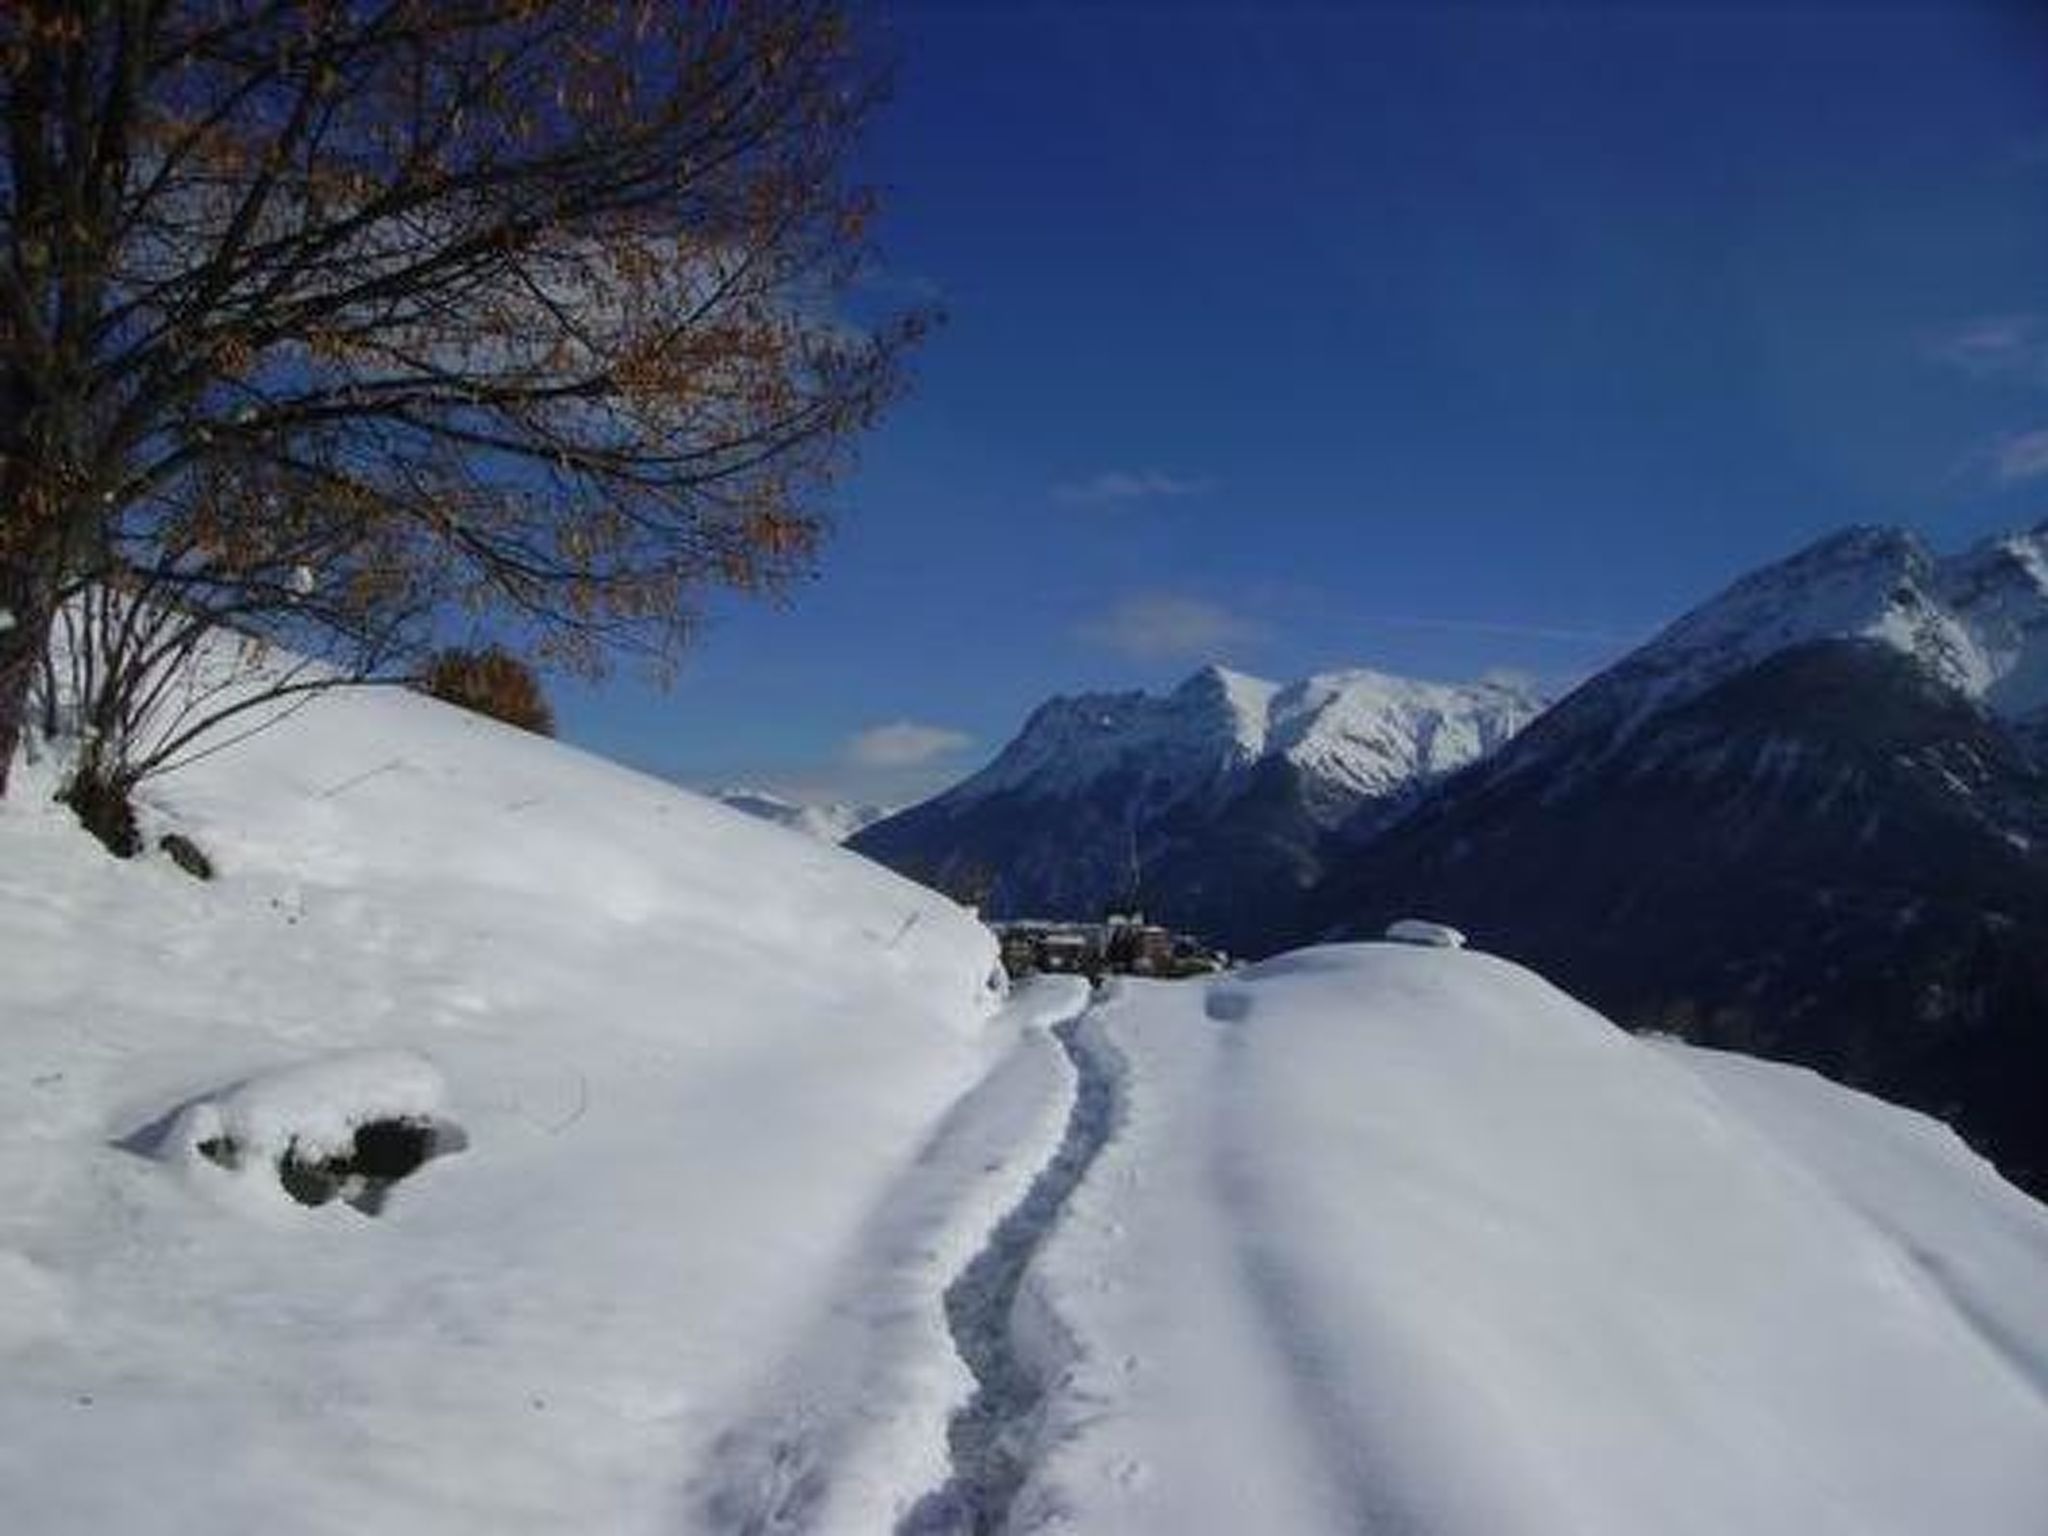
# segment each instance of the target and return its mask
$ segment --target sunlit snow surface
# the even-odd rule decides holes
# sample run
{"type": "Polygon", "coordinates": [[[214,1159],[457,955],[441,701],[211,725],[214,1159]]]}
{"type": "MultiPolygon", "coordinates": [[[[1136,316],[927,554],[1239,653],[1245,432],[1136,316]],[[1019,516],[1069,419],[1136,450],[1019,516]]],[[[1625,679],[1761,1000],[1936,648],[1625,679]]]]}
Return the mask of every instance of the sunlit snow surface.
{"type": "Polygon", "coordinates": [[[961,1443],[948,1426],[976,1389],[960,1346],[1029,1382],[994,1400],[1013,1529],[1150,1532],[2039,1536],[2048,1526],[2048,1218],[1933,1125],[1795,1072],[1628,1038],[1525,972],[1475,952],[1381,945],[1309,952],[1209,982],[1126,986],[1055,1040],[1086,999],[1078,984],[992,990],[993,941],[957,908],[846,854],[560,747],[404,694],[337,697],[164,785],[146,820],[197,837],[221,873],[202,885],[156,854],[117,865],[47,803],[48,767],[30,767],[0,814],[0,1476],[0,1525],[48,1536],[113,1532],[886,1532],[922,1510],[942,1530],[961,1443]],[[393,1186],[380,1215],[231,1195],[262,1172],[161,1155],[163,1126],[197,1103],[266,1154],[295,1137],[334,1146],[368,1113],[445,1118],[468,1142],[393,1186]],[[1025,1262],[992,1288],[1015,1312],[965,1305],[998,1224],[1025,1262]]]}
{"type": "Polygon", "coordinates": [[[1377,944],[1301,952],[1201,986],[1129,982],[1092,1017],[1124,1064],[1123,1128],[1099,1159],[1034,1274],[1026,1312],[1057,1391],[1012,1528],[1142,1533],[1379,1532],[1462,1536],[1771,1536],[2040,1536],[2048,1518],[2048,1217],[1936,1125],[1790,1069],[1633,1039],[1520,968],[1475,953],[1377,944]]]}
{"type": "Polygon", "coordinates": [[[0,808],[0,1009],[9,1055],[0,1090],[0,1527],[41,1533],[668,1530],[686,1528],[736,1424],[819,1392],[794,1346],[822,1332],[841,1357],[887,1332],[887,1385],[871,1421],[845,1425],[841,1507],[859,1507],[862,1477],[905,1499],[944,1474],[944,1419],[970,1388],[939,1315],[942,1289],[1028,1178],[1066,1113],[1057,1072],[1015,1073],[1009,1146],[901,1193],[903,1169],[955,1101],[1015,1049],[1023,1032],[988,989],[994,941],[952,904],[862,861],[575,752],[406,694],[327,698],[279,728],[165,783],[153,821],[196,836],[221,873],[199,884],[159,855],[122,866],[82,838],[36,768],[0,808]],[[272,1087],[241,1106],[269,1139],[346,1098],[336,1073],[418,1110],[438,1096],[470,1144],[402,1182],[376,1219],[346,1207],[207,1198],[242,1176],[131,1151],[167,1111],[251,1077],[272,1087]],[[854,1275],[899,1316],[826,1328],[854,1275]],[[404,1060],[430,1063],[438,1083],[404,1082],[404,1060]],[[894,1227],[863,1225],[894,1195],[894,1227]]]}

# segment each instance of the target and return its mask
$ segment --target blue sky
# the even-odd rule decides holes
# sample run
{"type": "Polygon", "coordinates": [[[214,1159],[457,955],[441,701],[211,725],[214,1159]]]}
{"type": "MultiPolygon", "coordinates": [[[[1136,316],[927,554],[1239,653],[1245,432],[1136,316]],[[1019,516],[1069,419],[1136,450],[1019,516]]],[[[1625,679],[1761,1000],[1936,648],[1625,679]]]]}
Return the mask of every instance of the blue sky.
{"type": "Polygon", "coordinates": [[[2048,517],[2048,22],[2022,5],[1433,6],[945,3],[881,9],[898,84],[862,155],[886,196],[879,292],[936,296],[949,320],[919,360],[917,388],[865,447],[816,576],[781,605],[722,602],[677,683],[664,693],[622,676],[599,690],[557,685],[565,736],[688,784],[752,783],[809,794],[914,799],[978,766],[1050,692],[1168,685],[1211,658],[1277,678],[1352,664],[1451,680],[1507,668],[1560,685],[1596,669],[1740,572],[1847,522],[1907,523],[1944,547],[2048,517]]]}

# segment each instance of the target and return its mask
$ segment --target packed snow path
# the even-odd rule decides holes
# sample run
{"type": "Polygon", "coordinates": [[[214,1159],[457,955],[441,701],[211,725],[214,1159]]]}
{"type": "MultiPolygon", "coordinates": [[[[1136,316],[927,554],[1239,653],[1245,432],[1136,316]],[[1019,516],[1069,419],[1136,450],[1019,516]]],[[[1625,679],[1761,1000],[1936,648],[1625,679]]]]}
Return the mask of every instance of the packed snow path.
{"type": "Polygon", "coordinates": [[[946,1316],[956,1347],[978,1383],[972,1400],[953,1418],[948,1435],[953,1471],[946,1484],[919,1503],[899,1528],[899,1536],[989,1536],[1004,1529],[1009,1507],[1028,1470],[1034,1418],[1048,1388],[1038,1366],[1020,1347],[1016,1307],[1027,1270],[1115,1129],[1121,1106],[1122,1057],[1082,1014],[1053,1030],[1077,1074],[1073,1106],[1059,1150],[945,1295],[946,1316]]]}
{"type": "Polygon", "coordinates": [[[985,1076],[952,1106],[859,1228],[811,1326],[769,1376],[744,1420],[718,1440],[695,1502],[695,1524],[707,1532],[747,1536],[771,1533],[885,1531],[918,1490],[949,1476],[944,1454],[948,1413],[974,1383],[962,1379],[968,1367],[985,1386],[985,1351],[965,1342],[961,1295],[973,1277],[988,1273],[990,1253],[1015,1243],[1021,1213],[1039,1209],[1057,1170],[1073,1159],[1075,1105],[1095,1096],[1084,1080],[1076,1089],[1070,1032],[1087,1003],[1087,984],[1075,978],[1044,978],[1019,988],[991,1029],[1011,1041],[985,1076]]]}

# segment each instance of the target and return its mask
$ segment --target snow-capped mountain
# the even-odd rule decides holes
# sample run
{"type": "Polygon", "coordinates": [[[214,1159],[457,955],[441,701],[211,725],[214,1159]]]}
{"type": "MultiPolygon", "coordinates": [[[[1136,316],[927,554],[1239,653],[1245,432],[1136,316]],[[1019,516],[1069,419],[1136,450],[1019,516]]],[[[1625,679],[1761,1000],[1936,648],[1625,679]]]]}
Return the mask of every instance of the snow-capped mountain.
{"type": "Polygon", "coordinates": [[[828,843],[841,844],[859,831],[893,813],[890,808],[871,804],[836,801],[809,803],[792,800],[767,791],[734,786],[716,791],[713,797],[725,805],[765,821],[791,828],[828,843]]]}
{"type": "Polygon", "coordinates": [[[1139,691],[1055,698],[1034,712],[1019,735],[989,766],[942,797],[956,807],[1010,793],[1056,798],[1084,795],[1103,780],[1134,773],[1143,779],[1147,809],[1158,811],[1190,800],[1214,802],[1237,791],[1253,768],[1267,760],[1281,760],[1303,773],[1316,795],[1310,809],[1328,825],[1342,819],[1360,801],[1398,795],[1492,751],[1541,710],[1543,701],[1529,690],[1497,681],[1451,686],[1358,669],[1320,674],[1284,685],[1212,665],[1200,670],[1163,698],[1139,691]]]}
{"type": "Polygon", "coordinates": [[[1256,950],[1285,928],[1295,898],[1320,872],[1324,844],[1407,803],[1423,785],[1496,749],[1539,712],[1543,701],[1528,689],[1497,681],[1448,686],[1355,669],[1281,684],[1210,665],[1163,697],[1137,692],[1087,694],[1048,701],[988,767],[935,799],[872,826],[852,840],[858,850],[982,903],[995,915],[1087,916],[1133,897],[1156,917],[1232,947],[1256,950]]]}
{"type": "Polygon", "coordinates": [[[1949,1117],[2033,1188],[2048,1188],[2048,1134],[2037,1105],[2048,1046],[2048,526],[1942,558],[1901,530],[1853,528],[1744,578],[1568,697],[1497,756],[1454,778],[1332,873],[1296,939],[1329,929],[1365,933],[1390,917],[1419,910],[1472,931],[1477,941],[1538,965],[1621,1020],[1797,1060],[1949,1117]]]}
{"type": "Polygon", "coordinates": [[[1687,614],[1604,676],[1598,697],[1636,719],[1685,701],[1781,652],[1824,641],[1864,641],[1904,654],[1932,681],[2015,721],[2048,711],[2048,522],[2032,531],[1994,538],[1956,555],[1937,557],[1909,530],[1860,526],[1829,536],[1788,559],[1745,577],[1709,602],[1687,614]]]}

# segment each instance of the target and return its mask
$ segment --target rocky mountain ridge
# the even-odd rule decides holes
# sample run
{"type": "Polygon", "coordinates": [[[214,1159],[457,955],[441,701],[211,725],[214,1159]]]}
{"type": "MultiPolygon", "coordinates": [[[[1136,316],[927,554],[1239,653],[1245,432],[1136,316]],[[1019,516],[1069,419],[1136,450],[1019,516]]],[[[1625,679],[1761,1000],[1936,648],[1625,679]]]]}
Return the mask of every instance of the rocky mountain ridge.
{"type": "Polygon", "coordinates": [[[1136,691],[1059,697],[1042,704],[990,765],[944,794],[858,833],[851,846],[914,876],[942,885],[1000,917],[1089,917],[1109,905],[1136,900],[1158,919],[1238,950],[1265,947],[1290,928],[1297,898],[1323,874],[1323,851],[1363,823],[1392,814],[1436,778],[1496,749],[1542,709],[1535,692],[1503,681],[1446,686],[1361,669],[1324,673],[1284,685],[1211,665],[1162,697],[1136,691]]]}

